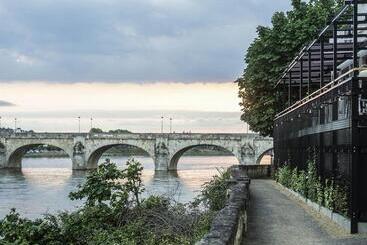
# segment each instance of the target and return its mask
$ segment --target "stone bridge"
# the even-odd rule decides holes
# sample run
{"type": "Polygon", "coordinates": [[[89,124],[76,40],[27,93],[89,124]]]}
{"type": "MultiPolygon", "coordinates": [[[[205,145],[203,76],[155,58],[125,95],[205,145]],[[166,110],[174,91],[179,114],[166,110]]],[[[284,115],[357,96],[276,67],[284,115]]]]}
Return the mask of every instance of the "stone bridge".
{"type": "Polygon", "coordinates": [[[187,150],[197,146],[218,146],[232,153],[238,160],[240,164],[250,164],[259,163],[264,154],[274,147],[272,138],[261,137],[256,134],[169,134],[136,133],[112,135],[113,134],[88,134],[66,133],[33,133],[29,134],[20,134],[0,137],[0,168],[21,168],[22,158],[26,152],[35,147],[41,145],[49,145],[60,148],[72,159],[72,168],[75,170],[83,170],[96,168],[98,161],[104,152],[113,147],[119,145],[129,145],[137,147],[143,150],[151,156],[154,160],[156,170],[176,170],[179,159],[187,150]]]}

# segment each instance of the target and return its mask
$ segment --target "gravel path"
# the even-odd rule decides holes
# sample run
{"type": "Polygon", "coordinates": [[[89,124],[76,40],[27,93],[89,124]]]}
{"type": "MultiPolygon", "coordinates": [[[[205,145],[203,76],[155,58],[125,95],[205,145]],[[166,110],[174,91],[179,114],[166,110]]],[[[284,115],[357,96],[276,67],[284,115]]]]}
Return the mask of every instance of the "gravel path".
{"type": "Polygon", "coordinates": [[[272,180],[252,180],[250,186],[250,206],[248,212],[248,230],[243,244],[257,244],[255,245],[272,244],[292,245],[305,244],[367,244],[367,235],[351,235],[345,232],[332,222],[315,212],[299,201],[291,197],[272,180]]]}

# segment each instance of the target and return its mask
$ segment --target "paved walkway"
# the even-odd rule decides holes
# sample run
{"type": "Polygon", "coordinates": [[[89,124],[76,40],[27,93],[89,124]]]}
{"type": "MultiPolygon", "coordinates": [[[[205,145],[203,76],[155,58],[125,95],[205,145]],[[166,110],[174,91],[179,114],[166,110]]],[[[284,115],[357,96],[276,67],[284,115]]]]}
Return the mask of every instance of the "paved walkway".
{"type": "Polygon", "coordinates": [[[270,180],[252,180],[250,187],[250,206],[248,212],[248,231],[245,240],[243,244],[257,245],[270,244],[292,245],[305,244],[367,244],[367,235],[351,235],[343,231],[336,225],[325,218],[317,214],[305,205],[293,198],[288,196],[286,192],[282,191],[274,181],[270,180]]]}

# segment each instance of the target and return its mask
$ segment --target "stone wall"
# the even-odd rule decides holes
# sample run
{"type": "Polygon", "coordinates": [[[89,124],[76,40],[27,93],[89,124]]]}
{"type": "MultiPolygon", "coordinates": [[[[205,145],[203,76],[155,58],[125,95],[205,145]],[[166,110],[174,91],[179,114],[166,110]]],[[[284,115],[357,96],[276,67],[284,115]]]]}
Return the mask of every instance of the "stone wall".
{"type": "Polygon", "coordinates": [[[237,168],[231,168],[231,172],[233,177],[231,186],[229,190],[229,194],[225,207],[218,212],[212,223],[209,233],[205,235],[203,239],[196,243],[196,245],[230,245],[234,244],[237,245],[241,244],[244,235],[247,229],[247,208],[249,200],[249,188],[250,180],[247,176],[240,173],[237,168]]]}
{"type": "Polygon", "coordinates": [[[273,170],[273,165],[238,165],[239,171],[242,173],[240,174],[246,175],[251,179],[260,179],[269,178],[272,176],[273,170]]]}

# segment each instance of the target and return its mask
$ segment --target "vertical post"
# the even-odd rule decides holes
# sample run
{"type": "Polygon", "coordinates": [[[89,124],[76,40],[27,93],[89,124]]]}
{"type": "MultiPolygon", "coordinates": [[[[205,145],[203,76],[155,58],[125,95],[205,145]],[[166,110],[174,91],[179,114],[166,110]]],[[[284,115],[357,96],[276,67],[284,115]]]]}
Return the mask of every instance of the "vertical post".
{"type": "Polygon", "coordinates": [[[311,60],[312,56],[311,51],[310,49],[308,52],[308,84],[307,91],[309,95],[310,93],[310,88],[312,80],[311,78],[312,74],[312,69],[311,64],[312,66],[311,60]]]}
{"type": "Polygon", "coordinates": [[[320,38],[320,87],[321,89],[324,85],[324,40],[322,36],[320,38]]]}
{"type": "Polygon", "coordinates": [[[333,24],[333,80],[334,80],[338,77],[337,74],[337,65],[338,60],[337,53],[337,24],[335,21],[333,24]]]}
{"type": "Polygon", "coordinates": [[[303,57],[301,57],[300,62],[301,62],[300,65],[300,81],[299,94],[299,98],[301,101],[303,94],[303,57]]]}
{"type": "Polygon", "coordinates": [[[172,133],[172,118],[170,118],[170,133],[172,133]]]}
{"type": "Polygon", "coordinates": [[[289,71],[289,77],[288,92],[288,106],[291,106],[291,93],[292,77],[292,73],[293,72],[289,71]]]}
{"type": "MultiPolygon", "coordinates": [[[[351,207],[350,211],[351,219],[351,233],[358,233],[358,216],[357,216],[359,208],[358,205],[358,194],[359,182],[358,178],[359,150],[358,110],[358,72],[354,70],[353,74],[351,90],[352,97],[351,126],[351,130],[352,156],[351,163],[352,167],[351,171],[352,173],[351,196],[351,207]]],[[[354,0],[353,3],[353,68],[358,68],[358,41],[357,37],[358,33],[357,26],[358,28],[358,1],[354,0]]]]}
{"type": "Polygon", "coordinates": [[[90,128],[92,131],[93,127],[93,118],[91,116],[90,121],[90,128]]]}
{"type": "Polygon", "coordinates": [[[80,122],[80,118],[82,117],[78,116],[77,119],[78,117],[78,133],[82,132],[81,131],[80,122]]]}
{"type": "Polygon", "coordinates": [[[1,122],[2,118],[0,115],[0,130],[2,127],[2,120],[1,122]]]}
{"type": "Polygon", "coordinates": [[[14,118],[14,134],[16,134],[17,128],[17,118],[14,118]]]}
{"type": "Polygon", "coordinates": [[[284,78],[283,81],[283,91],[284,89],[283,94],[284,92],[283,100],[282,102],[284,103],[283,108],[284,109],[288,108],[287,107],[287,91],[286,82],[284,78]]]}
{"type": "Polygon", "coordinates": [[[165,117],[161,116],[161,133],[163,133],[163,118],[165,117]]]}

